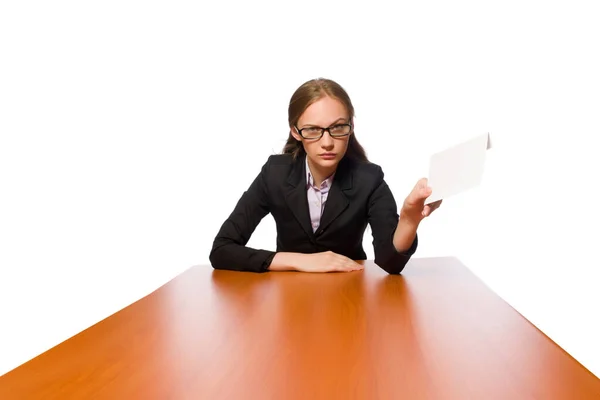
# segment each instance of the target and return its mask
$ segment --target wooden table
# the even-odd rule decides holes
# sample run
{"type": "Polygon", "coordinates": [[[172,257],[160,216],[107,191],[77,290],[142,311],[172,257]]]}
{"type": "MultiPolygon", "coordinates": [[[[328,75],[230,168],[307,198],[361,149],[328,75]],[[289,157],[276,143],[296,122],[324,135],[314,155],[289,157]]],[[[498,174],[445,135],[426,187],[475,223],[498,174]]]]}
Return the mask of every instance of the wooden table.
{"type": "Polygon", "coordinates": [[[389,276],[371,262],[365,262],[365,271],[322,274],[275,272],[260,274],[212,270],[210,266],[195,266],[144,298],[6,374],[0,378],[0,399],[408,399],[566,399],[571,400],[600,399],[600,380],[592,374],[491,291],[455,258],[415,259],[410,262],[402,276],[389,276]]]}

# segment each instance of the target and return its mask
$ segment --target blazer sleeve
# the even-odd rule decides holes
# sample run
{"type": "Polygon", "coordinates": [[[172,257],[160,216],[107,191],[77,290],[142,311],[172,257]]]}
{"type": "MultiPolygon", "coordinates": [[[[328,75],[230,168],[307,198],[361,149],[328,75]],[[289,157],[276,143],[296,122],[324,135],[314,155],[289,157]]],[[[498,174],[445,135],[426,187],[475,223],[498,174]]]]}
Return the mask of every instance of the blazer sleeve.
{"type": "Polygon", "coordinates": [[[247,190],[242,195],[232,212],[222,225],[214,240],[209,258],[213,268],[227,270],[257,272],[266,272],[276,252],[245,247],[254,231],[262,219],[270,212],[269,208],[267,187],[266,182],[271,158],[268,159],[258,175],[247,190]]]}
{"type": "Polygon", "coordinates": [[[378,184],[370,197],[368,205],[368,220],[372,230],[374,250],[374,262],[384,270],[390,274],[400,274],[412,256],[416,252],[418,245],[418,237],[416,236],[410,248],[403,252],[398,252],[393,244],[393,238],[399,219],[396,202],[390,189],[384,179],[383,172],[379,166],[377,180],[378,184]]]}

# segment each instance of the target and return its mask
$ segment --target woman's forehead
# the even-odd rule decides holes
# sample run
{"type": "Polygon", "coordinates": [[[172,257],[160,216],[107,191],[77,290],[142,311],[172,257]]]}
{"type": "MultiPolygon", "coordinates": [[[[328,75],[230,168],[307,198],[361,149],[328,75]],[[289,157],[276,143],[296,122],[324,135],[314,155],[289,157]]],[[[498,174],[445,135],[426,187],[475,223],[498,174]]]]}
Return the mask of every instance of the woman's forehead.
{"type": "Polygon", "coordinates": [[[306,109],[299,119],[299,124],[306,124],[327,126],[333,123],[340,121],[347,122],[348,116],[347,110],[343,103],[336,99],[326,96],[311,104],[307,109],[306,109]]]}

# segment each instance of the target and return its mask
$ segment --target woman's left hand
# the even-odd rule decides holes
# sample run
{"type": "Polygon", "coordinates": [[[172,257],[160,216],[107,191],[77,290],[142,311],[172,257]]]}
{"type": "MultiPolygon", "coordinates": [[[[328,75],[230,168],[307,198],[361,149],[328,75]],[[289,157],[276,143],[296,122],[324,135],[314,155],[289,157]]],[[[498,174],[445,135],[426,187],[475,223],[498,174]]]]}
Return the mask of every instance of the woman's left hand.
{"type": "Polygon", "coordinates": [[[404,218],[417,225],[425,218],[431,215],[436,209],[440,207],[442,200],[439,200],[430,204],[426,205],[425,204],[426,199],[431,195],[432,189],[428,186],[428,182],[427,178],[422,178],[417,183],[411,192],[404,201],[400,217],[404,218]]]}

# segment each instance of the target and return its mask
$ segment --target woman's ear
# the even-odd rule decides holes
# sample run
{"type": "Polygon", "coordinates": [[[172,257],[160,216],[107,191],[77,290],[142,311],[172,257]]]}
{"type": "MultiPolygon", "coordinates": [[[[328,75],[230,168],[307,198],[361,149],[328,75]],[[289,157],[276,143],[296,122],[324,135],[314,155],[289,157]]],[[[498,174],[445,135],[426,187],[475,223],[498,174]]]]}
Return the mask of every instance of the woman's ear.
{"type": "Polygon", "coordinates": [[[290,132],[291,134],[296,140],[301,142],[302,140],[302,138],[297,131],[295,127],[291,126],[293,127],[290,127],[290,132]]]}

